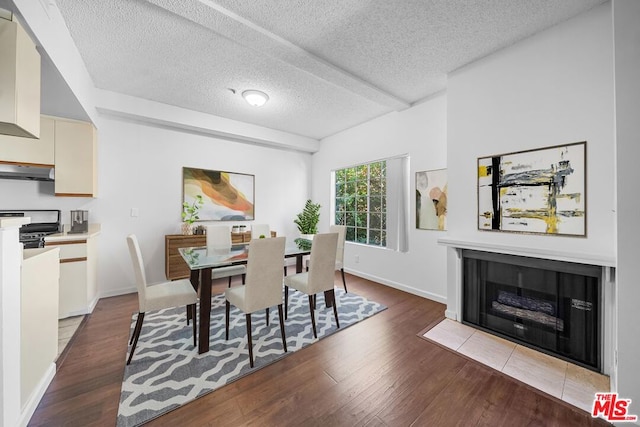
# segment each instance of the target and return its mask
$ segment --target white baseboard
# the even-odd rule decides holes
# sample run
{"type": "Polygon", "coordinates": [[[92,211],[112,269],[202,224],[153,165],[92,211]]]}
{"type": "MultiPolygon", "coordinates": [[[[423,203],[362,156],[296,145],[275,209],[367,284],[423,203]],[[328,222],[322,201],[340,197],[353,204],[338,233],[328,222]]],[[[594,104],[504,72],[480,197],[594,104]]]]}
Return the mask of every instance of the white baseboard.
{"type": "Polygon", "coordinates": [[[88,312],[89,314],[92,313],[100,298],[99,294],[96,294],[95,298],[90,302],[88,308],[88,312]]]}
{"type": "Polygon", "coordinates": [[[26,427],[28,424],[42,398],[55,375],[56,371],[56,367],[55,363],[51,363],[51,364],[32,393],[28,400],[23,407],[20,418],[19,426],[26,427]]]}
{"type": "MultiPolygon", "coordinates": [[[[396,282],[372,275],[367,274],[362,272],[349,269],[345,269],[345,272],[360,277],[383,284],[390,287],[397,289],[441,303],[447,305],[447,299],[446,297],[412,287],[396,282]]],[[[348,289],[348,282],[347,287],[348,289]]]]}
{"type": "Polygon", "coordinates": [[[445,317],[450,319],[458,321],[457,314],[455,311],[451,310],[446,310],[445,313],[445,317]]]}
{"type": "Polygon", "coordinates": [[[111,290],[104,292],[99,292],[99,299],[104,298],[129,294],[138,292],[136,287],[126,287],[128,288],[123,288],[112,290],[111,290]]]}

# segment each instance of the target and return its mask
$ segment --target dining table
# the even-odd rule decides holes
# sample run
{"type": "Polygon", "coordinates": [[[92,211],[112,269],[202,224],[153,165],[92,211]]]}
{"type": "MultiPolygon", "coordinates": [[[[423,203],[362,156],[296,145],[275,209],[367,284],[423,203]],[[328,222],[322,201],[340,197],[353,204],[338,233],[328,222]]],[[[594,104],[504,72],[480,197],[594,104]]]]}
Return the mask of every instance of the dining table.
{"type": "MultiPolygon", "coordinates": [[[[209,249],[205,246],[179,248],[180,254],[190,269],[190,280],[193,287],[199,294],[199,306],[198,351],[200,355],[209,351],[210,322],[211,308],[211,291],[212,269],[235,265],[247,264],[250,243],[243,244],[236,244],[226,248],[209,249]]],[[[303,257],[311,253],[311,241],[301,241],[297,239],[298,243],[286,241],[284,259],[296,257],[296,273],[301,273],[303,269],[303,257]]],[[[326,300],[329,305],[332,301],[326,300]]]]}

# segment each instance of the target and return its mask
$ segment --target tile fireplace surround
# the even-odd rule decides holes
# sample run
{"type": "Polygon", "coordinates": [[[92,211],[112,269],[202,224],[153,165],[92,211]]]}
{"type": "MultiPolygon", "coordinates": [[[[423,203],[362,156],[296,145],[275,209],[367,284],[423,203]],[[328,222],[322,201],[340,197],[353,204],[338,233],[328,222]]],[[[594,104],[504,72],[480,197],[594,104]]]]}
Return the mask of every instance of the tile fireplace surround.
{"type": "Polygon", "coordinates": [[[441,345],[466,356],[535,388],[588,412],[591,411],[595,392],[609,392],[609,377],[597,373],[484,332],[450,319],[445,319],[423,334],[424,337],[441,345]]]}
{"type": "MultiPolygon", "coordinates": [[[[596,266],[601,269],[602,273],[600,282],[602,287],[601,298],[602,309],[600,322],[601,328],[602,368],[600,373],[610,377],[610,390],[616,391],[616,373],[613,366],[615,343],[613,337],[617,336],[615,332],[614,311],[615,258],[590,254],[571,253],[555,250],[548,251],[539,249],[446,237],[438,240],[440,244],[448,247],[448,291],[447,295],[448,303],[445,316],[461,327],[475,329],[462,324],[463,272],[463,250],[467,249],[486,252],[520,256],[549,260],[569,262],[596,266]]],[[[551,357],[543,353],[528,349],[525,351],[547,357],[551,357]]]]}

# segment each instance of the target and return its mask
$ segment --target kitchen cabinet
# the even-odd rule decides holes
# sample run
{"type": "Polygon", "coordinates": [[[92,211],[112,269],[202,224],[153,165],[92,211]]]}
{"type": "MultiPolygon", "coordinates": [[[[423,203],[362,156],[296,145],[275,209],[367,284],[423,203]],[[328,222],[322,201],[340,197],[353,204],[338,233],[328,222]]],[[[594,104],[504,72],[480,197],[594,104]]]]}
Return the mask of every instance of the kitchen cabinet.
{"type": "Polygon", "coordinates": [[[98,299],[97,284],[97,237],[100,231],[100,225],[90,223],[88,233],[71,234],[67,232],[49,235],[45,237],[45,248],[56,247],[60,248],[60,275],[58,316],[60,319],[78,315],[91,313],[98,299]]]}
{"type": "Polygon", "coordinates": [[[40,112],[41,58],[34,44],[25,31],[12,14],[11,20],[0,17],[0,81],[0,134],[34,138],[38,138],[40,134],[40,112]]]}
{"type": "Polygon", "coordinates": [[[55,167],[54,187],[55,196],[88,197],[97,197],[97,133],[92,123],[48,116],[40,116],[40,124],[41,134],[40,139],[35,139],[3,135],[0,135],[0,163],[55,167]]]}
{"type": "Polygon", "coordinates": [[[92,197],[97,197],[97,169],[96,165],[97,155],[97,137],[95,128],[92,123],[56,118],[54,135],[55,143],[55,196],[92,197]]]}
{"type": "Polygon", "coordinates": [[[32,165],[54,167],[54,119],[46,116],[40,116],[40,138],[38,139],[20,137],[4,135],[0,135],[0,162],[9,163],[16,163],[26,165],[32,165]]]}
{"type": "Polygon", "coordinates": [[[58,248],[40,248],[36,249],[25,249],[21,271],[21,319],[20,332],[21,360],[20,367],[21,387],[20,391],[21,399],[21,404],[23,408],[40,394],[47,385],[46,378],[52,379],[55,369],[55,363],[58,347],[58,291],[60,269],[58,248]]]}

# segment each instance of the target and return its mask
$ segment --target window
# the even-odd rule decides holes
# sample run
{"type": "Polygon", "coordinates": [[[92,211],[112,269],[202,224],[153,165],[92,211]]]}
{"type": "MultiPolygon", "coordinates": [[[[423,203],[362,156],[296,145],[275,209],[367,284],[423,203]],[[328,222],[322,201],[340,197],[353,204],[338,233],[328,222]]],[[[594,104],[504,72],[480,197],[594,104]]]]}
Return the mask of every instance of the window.
{"type": "Polygon", "coordinates": [[[387,241],[387,162],[384,160],[338,170],[335,171],[335,224],[347,225],[346,240],[359,243],[387,247],[387,241]]]}
{"type": "Polygon", "coordinates": [[[409,158],[407,154],[395,157],[335,170],[333,174],[334,210],[335,224],[346,225],[347,229],[346,237],[347,241],[376,246],[408,253],[409,195],[409,158]]]}

